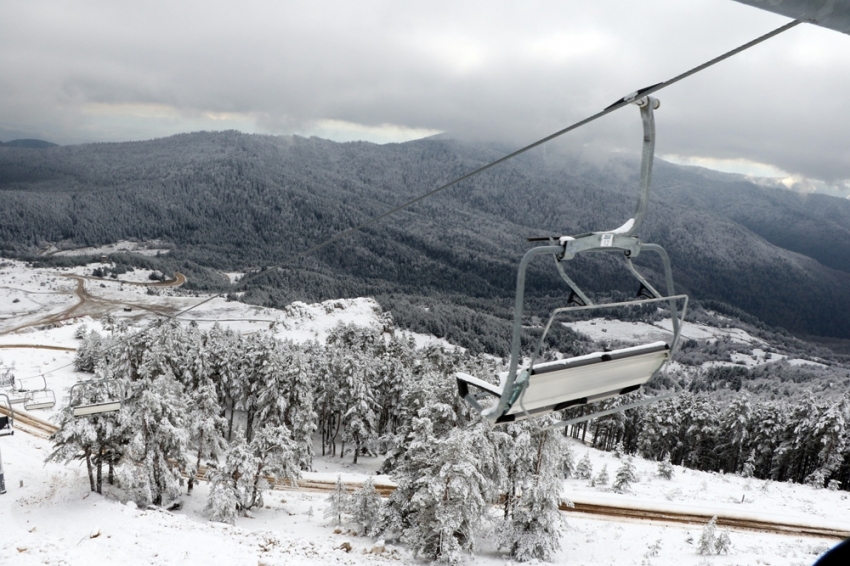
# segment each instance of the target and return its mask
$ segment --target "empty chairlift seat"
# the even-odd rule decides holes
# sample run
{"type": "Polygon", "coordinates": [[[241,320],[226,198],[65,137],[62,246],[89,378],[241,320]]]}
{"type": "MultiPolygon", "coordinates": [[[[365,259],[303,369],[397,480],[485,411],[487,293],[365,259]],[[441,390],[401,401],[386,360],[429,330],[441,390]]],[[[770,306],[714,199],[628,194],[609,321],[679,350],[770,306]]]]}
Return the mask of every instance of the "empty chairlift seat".
{"type": "Polygon", "coordinates": [[[45,390],[29,392],[24,402],[24,406],[25,410],[35,410],[52,408],[55,404],[55,395],[53,391],[46,388],[45,390]]]}
{"type": "MultiPolygon", "coordinates": [[[[497,424],[543,415],[575,406],[591,403],[635,391],[655,374],[669,358],[669,347],[663,340],[645,345],[589,354],[535,365],[532,369],[524,390],[500,415],[491,415],[497,424]]],[[[470,386],[497,398],[502,396],[503,387],[490,384],[467,374],[458,373],[456,377],[460,396],[466,399],[470,386]]]]}
{"type": "Polygon", "coordinates": [[[123,393],[117,380],[105,379],[103,380],[93,380],[76,383],[70,390],[70,403],[74,417],[79,417],[120,411],[123,401],[123,393]]]}

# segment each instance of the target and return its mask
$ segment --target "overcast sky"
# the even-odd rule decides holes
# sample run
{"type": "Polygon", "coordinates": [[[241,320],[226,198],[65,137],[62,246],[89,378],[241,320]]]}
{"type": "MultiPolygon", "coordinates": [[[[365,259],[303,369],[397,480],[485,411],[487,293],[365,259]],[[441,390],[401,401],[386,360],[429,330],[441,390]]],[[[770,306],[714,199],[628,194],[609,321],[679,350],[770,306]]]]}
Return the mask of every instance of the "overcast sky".
{"type": "MultiPolygon", "coordinates": [[[[0,140],[39,138],[62,144],[150,139],[187,131],[233,129],[256,133],[313,135],[337,140],[404,141],[440,132],[523,145],[594,113],[635,89],[660,82],[789,21],[785,18],[727,0],[485,0],[393,0],[143,1],[3,0],[0,4],[0,140]]],[[[668,159],[730,171],[789,178],[788,182],[813,183],[835,194],[850,195],[850,36],[805,24],[660,93],[657,152],[668,159]]],[[[564,143],[600,150],[636,151],[640,145],[638,112],[628,107],[568,136],[564,143]]]]}

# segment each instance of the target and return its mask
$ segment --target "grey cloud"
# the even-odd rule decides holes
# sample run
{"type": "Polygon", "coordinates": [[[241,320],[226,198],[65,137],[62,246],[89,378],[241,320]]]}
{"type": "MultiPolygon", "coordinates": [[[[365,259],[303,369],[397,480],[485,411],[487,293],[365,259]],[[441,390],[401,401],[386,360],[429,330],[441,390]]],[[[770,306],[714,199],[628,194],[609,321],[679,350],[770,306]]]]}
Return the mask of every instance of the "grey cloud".
{"type": "MultiPolygon", "coordinates": [[[[186,118],[152,126],[165,135],[185,124],[197,124],[205,113],[233,113],[251,117],[259,131],[282,134],[299,131],[320,120],[337,120],[372,126],[388,124],[522,144],[583,118],[639,87],[661,81],[784,23],[786,19],[726,0],[573,1],[363,1],[224,2],[66,3],[2,3],[0,16],[0,85],[8,95],[0,99],[0,137],[29,132],[63,143],[96,139],[119,140],[149,133],[115,117],[107,123],[91,111],[91,105],[161,105],[186,118]]],[[[788,172],[827,181],[850,179],[848,89],[850,85],[850,37],[809,26],[791,31],[739,57],[660,93],[659,151],[710,158],[741,158],[771,164],[788,172]]],[[[624,110],[570,136],[567,145],[633,150],[640,128],[635,115],[624,110]]]]}

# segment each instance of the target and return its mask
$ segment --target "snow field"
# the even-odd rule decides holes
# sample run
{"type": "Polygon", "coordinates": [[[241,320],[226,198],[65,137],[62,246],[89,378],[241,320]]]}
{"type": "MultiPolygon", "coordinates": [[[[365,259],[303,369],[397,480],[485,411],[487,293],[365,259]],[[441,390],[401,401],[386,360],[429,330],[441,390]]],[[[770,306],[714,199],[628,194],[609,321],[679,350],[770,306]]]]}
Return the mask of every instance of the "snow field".
{"type": "MultiPolygon", "coordinates": [[[[252,510],[251,517],[239,517],[235,526],[209,522],[202,514],[209,486],[201,481],[191,496],[183,496],[184,507],[180,511],[140,510],[131,502],[124,503],[119,489],[102,496],[89,491],[84,466],[43,464],[50,442],[21,433],[0,440],[6,472],[7,494],[0,496],[0,561],[4,566],[71,565],[111,566],[115,564],[221,564],[256,566],[335,564],[346,565],[389,564],[419,564],[403,546],[377,544],[376,540],[355,535],[359,527],[346,521],[341,528],[322,518],[328,494],[275,491],[267,493],[265,508],[252,510]],[[347,542],[351,551],[340,548],[347,542]]],[[[695,553],[702,527],[630,521],[612,521],[567,513],[562,528],[562,547],[553,564],[586,565],[633,564],[721,565],[762,564],[795,566],[812,564],[834,542],[822,539],[733,531],[731,554],[705,557],[695,553]]],[[[327,471],[310,476],[335,479],[334,468],[343,472],[343,480],[362,481],[379,463],[376,459],[354,466],[335,457],[317,458],[316,467],[327,471]]],[[[485,566],[505,565],[507,560],[490,533],[481,540],[473,563],[485,566]]],[[[612,477],[615,470],[611,455],[590,451],[594,466],[607,461],[612,477]]],[[[727,484],[722,479],[709,477],[706,481],[708,493],[721,493],[727,484]]],[[[577,497],[581,481],[566,480],[565,495],[577,497]]],[[[671,485],[694,483],[678,467],[671,485]]],[[[634,486],[656,486],[665,480],[643,480],[634,486]]],[[[635,460],[641,475],[652,464],[635,460]]],[[[768,492],[781,494],[789,485],[775,485],[768,492]]],[[[492,518],[496,521],[502,509],[493,507],[492,518]]]]}
{"type": "MultiPolygon", "coordinates": [[[[252,517],[238,517],[235,527],[209,522],[202,514],[209,488],[203,481],[178,513],[136,509],[119,490],[102,497],[90,492],[84,466],[42,464],[51,447],[48,442],[20,433],[0,440],[9,493],[0,498],[0,564],[41,564],[194,564],[315,564],[321,562],[356,564],[390,561],[417,563],[406,549],[387,545],[385,554],[366,554],[376,545],[372,540],[351,535],[358,527],[348,523],[339,534],[331,523],[322,519],[327,495],[311,493],[275,492],[266,495],[266,508],[252,510],[252,517]],[[350,552],[338,549],[346,541],[352,548],[350,552]]],[[[692,471],[677,467],[671,481],[655,477],[656,463],[635,459],[639,480],[626,495],[613,493],[609,487],[591,487],[586,480],[565,480],[564,497],[579,501],[726,514],[742,513],[765,519],[835,525],[850,516],[847,493],[692,471]]],[[[614,521],[567,514],[561,551],[553,561],[559,564],[705,564],[811,564],[817,555],[827,549],[830,541],[754,533],[732,532],[732,554],[705,558],[695,553],[701,527],[614,521]]],[[[323,339],[340,321],[366,326],[380,324],[378,304],[369,299],[340,300],[311,305],[296,302],[283,312],[215,298],[191,314],[203,330],[218,322],[244,333],[273,328],[276,337],[302,342],[323,339]]],[[[86,281],[90,294],[114,302],[115,313],[136,326],[153,318],[145,311],[137,313],[135,306],[185,308],[203,298],[171,295],[173,290],[159,289],[161,295],[148,295],[145,288],[113,281],[86,281]],[[132,316],[123,314],[122,304],[135,305],[132,316]]],[[[0,349],[3,365],[12,365],[18,378],[34,375],[71,363],[74,353],[40,349],[0,349]]],[[[34,329],[0,336],[0,344],[77,346],[74,332],[82,324],[103,333],[104,329],[91,318],[81,318],[52,328],[34,329]]],[[[306,478],[333,481],[340,472],[344,481],[361,482],[381,465],[378,459],[362,458],[356,467],[346,458],[318,457],[306,478]]],[[[596,474],[607,463],[609,479],[614,477],[621,461],[608,454],[571,442],[576,464],[587,451],[596,474]]],[[[25,290],[34,292],[67,279],[43,270],[26,270],[25,266],[14,276],[26,280],[25,290]]],[[[504,564],[506,559],[491,532],[480,539],[474,562],[482,564],[504,564]]],[[[75,381],[91,377],[67,368],[48,374],[48,386],[55,389],[59,404],[75,381]]],[[[437,339],[413,335],[418,346],[437,339]]],[[[33,414],[45,419],[54,411],[38,411],[33,414]]],[[[651,333],[664,331],[646,324],[651,333]]],[[[499,509],[494,507],[492,517],[499,517],[499,509]]]]}

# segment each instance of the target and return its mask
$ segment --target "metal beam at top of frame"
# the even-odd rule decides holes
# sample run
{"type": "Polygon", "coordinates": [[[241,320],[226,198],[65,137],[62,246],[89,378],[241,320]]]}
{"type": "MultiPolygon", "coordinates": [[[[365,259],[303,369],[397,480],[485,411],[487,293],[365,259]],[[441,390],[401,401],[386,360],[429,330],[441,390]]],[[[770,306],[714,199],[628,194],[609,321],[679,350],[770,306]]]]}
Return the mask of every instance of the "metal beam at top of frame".
{"type": "Polygon", "coordinates": [[[850,35],[850,0],[737,0],[735,1],[788,17],[804,21],[850,35]]]}

